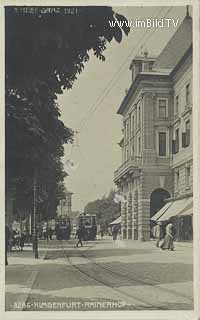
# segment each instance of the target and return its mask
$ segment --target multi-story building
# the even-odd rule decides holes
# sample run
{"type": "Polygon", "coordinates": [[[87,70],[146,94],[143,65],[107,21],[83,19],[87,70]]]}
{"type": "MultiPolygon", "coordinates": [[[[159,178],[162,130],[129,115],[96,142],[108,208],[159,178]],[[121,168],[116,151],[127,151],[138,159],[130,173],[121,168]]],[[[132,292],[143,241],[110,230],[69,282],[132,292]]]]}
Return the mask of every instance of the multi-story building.
{"type": "Polygon", "coordinates": [[[114,181],[126,200],[121,202],[121,223],[122,235],[123,239],[135,239],[148,240],[150,236],[150,219],[157,213],[158,219],[162,215],[164,221],[168,206],[173,206],[174,210],[168,216],[168,220],[173,214],[177,215],[189,207],[191,212],[191,202],[184,206],[180,198],[185,198],[192,195],[192,78],[192,19],[188,13],[180,26],[157,58],[148,56],[147,50],[140,56],[134,58],[130,66],[132,73],[132,83],[119,108],[117,113],[123,116],[123,137],[119,144],[122,150],[122,165],[114,172],[114,181]],[[165,211],[159,211],[165,204],[165,211]],[[165,199],[169,199],[167,205],[165,199]]]}

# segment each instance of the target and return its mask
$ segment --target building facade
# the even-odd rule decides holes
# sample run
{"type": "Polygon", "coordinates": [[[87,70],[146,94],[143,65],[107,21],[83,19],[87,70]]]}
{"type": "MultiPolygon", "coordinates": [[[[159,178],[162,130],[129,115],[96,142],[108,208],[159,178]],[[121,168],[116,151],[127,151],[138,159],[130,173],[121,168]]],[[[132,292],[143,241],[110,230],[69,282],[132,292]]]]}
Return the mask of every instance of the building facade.
{"type": "Polygon", "coordinates": [[[123,118],[123,139],[119,142],[122,152],[122,165],[114,172],[114,181],[120,192],[124,196],[124,200],[121,204],[121,227],[123,239],[148,240],[150,237],[150,219],[162,208],[166,201],[171,199],[175,201],[182,197],[188,197],[192,195],[192,81],[192,18],[187,15],[176,32],[158,57],[149,57],[146,51],[140,56],[134,58],[130,66],[132,74],[132,83],[118,111],[123,118]]]}
{"type": "Polygon", "coordinates": [[[67,216],[71,218],[72,210],[72,197],[73,193],[67,190],[66,191],[66,198],[61,200],[60,201],[59,205],[57,209],[58,216],[67,216]]]}

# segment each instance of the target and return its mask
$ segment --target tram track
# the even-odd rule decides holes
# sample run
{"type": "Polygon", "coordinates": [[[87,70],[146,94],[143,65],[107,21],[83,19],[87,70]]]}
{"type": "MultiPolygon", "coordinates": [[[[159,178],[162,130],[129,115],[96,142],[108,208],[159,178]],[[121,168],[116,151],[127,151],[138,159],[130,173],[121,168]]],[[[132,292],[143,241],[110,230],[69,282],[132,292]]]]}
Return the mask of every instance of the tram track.
{"type": "MultiPolygon", "coordinates": [[[[189,296],[182,294],[179,292],[167,288],[163,288],[156,286],[160,284],[149,280],[147,281],[125,275],[106,267],[101,264],[97,263],[94,259],[92,259],[85,254],[80,252],[79,258],[80,257],[81,257],[88,260],[89,262],[95,266],[97,270],[102,270],[113,276],[117,276],[117,280],[120,277],[127,280],[129,283],[133,282],[138,284],[139,285],[145,285],[151,287],[156,288],[157,291],[167,293],[173,295],[177,297],[178,296],[187,300],[189,305],[190,304],[194,302],[193,301],[189,296]]],[[[88,277],[105,286],[108,287],[116,292],[121,294],[128,298],[134,299],[134,300],[146,305],[141,308],[144,309],[159,309],[164,311],[165,307],[153,304],[146,300],[135,295],[131,294],[127,292],[122,289],[116,288],[115,285],[110,285],[109,282],[104,279],[99,279],[99,275],[93,275],[80,266],[82,264],[76,265],[75,265],[71,259],[70,255],[68,254],[64,248],[63,249],[64,255],[70,265],[81,273],[88,277]]],[[[89,247],[91,248],[86,250],[86,252],[96,246],[94,245],[89,247]]]]}
{"type": "MultiPolygon", "coordinates": [[[[139,298],[135,295],[128,293],[121,289],[115,287],[111,285],[105,280],[100,279],[96,276],[92,275],[88,272],[84,270],[79,266],[74,264],[70,256],[67,252],[65,248],[63,246],[63,250],[64,256],[67,260],[70,266],[71,266],[85,276],[86,276],[91,279],[92,279],[97,283],[102,285],[114,291],[115,294],[121,295],[121,299],[124,299],[126,302],[128,298],[128,304],[131,304],[133,307],[136,300],[140,305],[135,307],[136,310],[145,310],[143,309],[154,310],[158,308],[153,304],[152,304],[145,300],[146,299],[139,298]]],[[[163,309],[165,308],[159,307],[159,309],[163,309]]],[[[91,246],[88,250],[93,247],[95,246],[91,246]]],[[[84,258],[85,258],[82,254],[81,256],[84,258]]],[[[91,262],[89,259],[88,260],[91,262]]]]}
{"type": "Polygon", "coordinates": [[[110,272],[110,273],[123,278],[130,281],[138,282],[139,285],[144,285],[153,287],[160,291],[171,294],[177,295],[182,298],[186,299],[191,302],[193,303],[193,299],[190,297],[186,295],[179,292],[175,291],[171,289],[158,287],[159,283],[160,282],[156,282],[149,279],[144,280],[140,278],[137,277],[137,278],[130,276],[125,275],[112,269],[108,267],[103,266],[103,265],[98,263],[93,259],[92,259],[83,253],[81,253],[81,256],[84,258],[88,259],[90,262],[103,269],[110,272]]]}
{"type": "MultiPolygon", "coordinates": [[[[130,282],[138,283],[138,285],[140,285],[152,287],[161,293],[167,293],[184,299],[188,301],[188,304],[193,304],[193,299],[190,297],[186,295],[171,289],[159,287],[158,288],[159,282],[156,282],[149,279],[144,280],[140,278],[136,277],[128,276],[110,268],[106,267],[101,264],[97,263],[95,260],[90,258],[86,253],[87,252],[91,249],[95,247],[95,245],[89,247],[84,253],[79,250],[80,253],[80,257],[87,259],[90,263],[94,265],[98,268],[105,271],[113,276],[120,278],[118,277],[120,277],[130,282]]],[[[147,301],[143,299],[128,293],[123,290],[110,285],[108,282],[90,274],[86,271],[81,268],[80,266],[74,265],[70,258],[70,256],[66,254],[66,250],[65,252],[66,258],[67,258],[69,263],[71,265],[82,273],[93,279],[98,282],[118,292],[120,292],[125,295],[143,303],[144,304],[149,305],[149,308],[157,309],[166,309],[159,306],[155,307],[155,305],[150,303],[147,301]]]]}

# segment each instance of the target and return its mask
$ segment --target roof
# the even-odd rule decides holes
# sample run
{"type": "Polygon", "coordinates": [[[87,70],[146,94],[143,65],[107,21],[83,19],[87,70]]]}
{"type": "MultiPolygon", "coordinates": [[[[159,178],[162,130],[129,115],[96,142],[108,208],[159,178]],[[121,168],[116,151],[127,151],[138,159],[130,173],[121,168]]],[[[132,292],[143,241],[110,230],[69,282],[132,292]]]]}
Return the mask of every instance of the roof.
{"type": "Polygon", "coordinates": [[[152,77],[154,78],[161,79],[165,80],[169,78],[169,74],[165,72],[142,72],[138,73],[135,79],[135,81],[133,81],[129,89],[127,94],[125,96],[117,112],[117,114],[122,114],[125,109],[127,106],[128,101],[132,98],[133,94],[135,93],[139,86],[139,83],[143,80],[148,80],[150,77],[152,81],[152,77]]]}
{"type": "Polygon", "coordinates": [[[131,85],[126,96],[124,98],[116,114],[122,114],[126,107],[129,100],[132,96],[138,86],[139,82],[143,79],[142,76],[145,78],[148,76],[161,77],[168,77],[171,73],[191,48],[192,46],[192,19],[188,14],[182,22],[177,30],[168,42],[157,58],[153,66],[153,70],[150,72],[142,72],[137,75],[135,81],[131,85]]]}
{"type": "Polygon", "coordinates": [[[181,59],[187,50],[191,47],[192,43],[192,19],[190,16],[186,16],[175,33],[164,48],[156,60],[156,61],[154,65],[154,69],[174,69],[174,68],[181,59]]]}

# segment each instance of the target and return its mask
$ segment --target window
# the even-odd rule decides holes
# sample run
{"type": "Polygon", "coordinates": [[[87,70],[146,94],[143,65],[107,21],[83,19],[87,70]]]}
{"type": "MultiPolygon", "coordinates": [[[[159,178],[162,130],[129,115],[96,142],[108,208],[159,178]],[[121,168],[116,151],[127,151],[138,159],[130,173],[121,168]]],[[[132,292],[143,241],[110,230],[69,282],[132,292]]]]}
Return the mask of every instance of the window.
{"type": "Polygon", "coordinates": [[[126,122],[126,142],[128,142],[129,136],[129,124],[127,120],[126,122]]]}
{"type": "Polygon", "coordinates": [[[190,166],[186,167],[186,186],[187,188],[190,184],[190,167],[188,167],[190,166]]]}
{"type": "Polygon", "coordinates": [[[159,132],[159,156],[166,156],[166,132],[159,132]]]}
{"type": "Polygon", "coordinates": [[[184,148],[189,146],[190,144],[190,120],[187,120],[185,123],[185,132],[182,133],[182,147],[184,147],[184,148]]]}
{"type": "Polygon", "coordinates": [[[187,120],[185,124],[186,134],[186,146],[189,146],[190,144],[190,120],[187,120]]]}
{"type": "Polygon", "coordinates": [[[130,113],[129,123],[130,121],[130,138],[132,134],[132,118],[130,113]]]}
{"type": "Polygon", "coordinates": [[[138,112],[138,128],[140,128],[141,116],[140,112],[141,112],[140,106],[139,105],[138,112]]]}
{"type": "Polygon", "coordinates": [[[159,99],[158,102],[158,114],[159,118],[166,118],[168,116],[167,111],[167,100],[165,99],[159,99]]]}
{"type": "Polygon", "coordinates": [[[137,106],[135,108],[135,126],[137,130],[137,121],[138,117],[137,106]]]}
{"type": "Polygon", "coordinates": [[[179,191],[179,171],[177,171],[176,174],[176,190],[179,191]]]}
{"type": "Polygon", "coordinates": [[[132,134],[134,134],[134,116],[132,116],[132,134]]]}
{"type": "Polygon", "coordinates": [[[179,112],[179,97],[177,94],[175,101],[175,114],[177,115],[179,112]]]}
{"type": "Polygon", "coordinates": [[[124,130],[123,128],[124,136],[124,142],[126,145],[126,122],[124,122],[124,130]]]}
{"type": "Polygon", "coordinates": [[[138,155],[140,155],[141,151],[141,139],[142,138],[138,137],[138,155]]]}
{"type": "Polygon", "coordinates": [[[186,108],[190,103],[190,84],[187,84],[186,87],[186,108]]]}
{"type": "Polygon", "coordinates": [[[134,156],[134,142],[133,140],[132,147],[132,156],[134,156]]]}
{"type": "Polygon", "coordinates": [[[129,152],[127,148],[126,153],[126,160],[128,160],[129,156],[129,152]]]}
{"type": "Polygon", "coordinates": [[[180,128],[176,129],[175,134],[175,153],[178,153],[179,151],[179,129],[180,128]]]}

